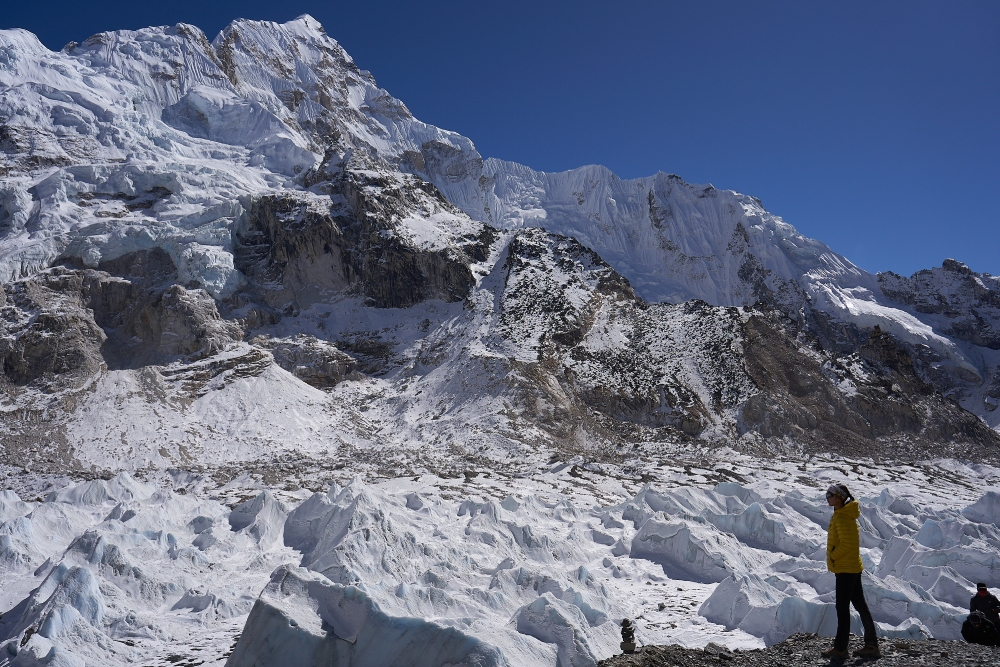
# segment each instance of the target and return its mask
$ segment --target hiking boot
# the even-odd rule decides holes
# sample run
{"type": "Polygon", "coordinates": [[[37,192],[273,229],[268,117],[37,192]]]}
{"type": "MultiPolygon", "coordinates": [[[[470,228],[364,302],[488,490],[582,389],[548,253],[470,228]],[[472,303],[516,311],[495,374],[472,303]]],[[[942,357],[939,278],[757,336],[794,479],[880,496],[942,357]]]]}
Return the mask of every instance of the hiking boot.
{"type": "Polygon", "coordinates": [[[837,659],[842,658],[846,658],[850,655],[847,650],[842,650],[831,647],[820,654],[825,658],[837,659]]]}
{"type": "Polygon", "coordinates": [[[881,654],[877,644],[867,644],[866,646],[853,652],[853,656],[856,658],[880,658],[881,654]]]}

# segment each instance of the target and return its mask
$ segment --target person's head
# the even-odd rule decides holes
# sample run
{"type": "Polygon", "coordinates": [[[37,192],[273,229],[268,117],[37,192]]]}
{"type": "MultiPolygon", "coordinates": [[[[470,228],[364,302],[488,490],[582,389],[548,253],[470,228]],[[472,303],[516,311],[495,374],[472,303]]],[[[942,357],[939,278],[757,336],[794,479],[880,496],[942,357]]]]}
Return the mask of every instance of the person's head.
{"type": "Polygon", "coordinates": [[[631,627],[631,623],[630,619],[626,618],[624,619],[623,619],[621,624],[623,628],[631,627]]]}
{"type": "Polygon", "coordinates": [[[987,585],[980,581],[977,585],[977,594],[980,596],[985,597],[988,593],[987,585]]]}
{"type": "Polygon", "coordinates": [[[842,507],[853,498],[845,484],[831,484],[826,491],[826,499],[827,503],[837,509],[842,507]]]}

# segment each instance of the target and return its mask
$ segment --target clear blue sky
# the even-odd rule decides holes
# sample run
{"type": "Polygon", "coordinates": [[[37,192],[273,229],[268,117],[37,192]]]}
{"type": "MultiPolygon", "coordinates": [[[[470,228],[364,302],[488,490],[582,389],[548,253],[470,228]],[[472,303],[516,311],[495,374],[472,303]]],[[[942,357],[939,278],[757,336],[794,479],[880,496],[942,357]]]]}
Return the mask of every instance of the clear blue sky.
{"type": "Polygon", "coordinates": [[[405,102],[419,119],[468,135],[483,154],[521,162],[539,170],[556,171],[592,163],[605,164],[622,177],[649,175],[659,170],[760,197],[766,207],[810,236],[821,239],[868,270],[910,273],[954,256],[976,270],[1000,274],[1000,10],[1000,2],[590,2],[472,2],[286,1],[55,2],[4,2],[0,10],[0,27],[23,27],[35,32],[50,49],[104,30],[186,22],[200,26],[211,38],[234,17],[284,21],[309,12],[390,92],[405,102]]]}

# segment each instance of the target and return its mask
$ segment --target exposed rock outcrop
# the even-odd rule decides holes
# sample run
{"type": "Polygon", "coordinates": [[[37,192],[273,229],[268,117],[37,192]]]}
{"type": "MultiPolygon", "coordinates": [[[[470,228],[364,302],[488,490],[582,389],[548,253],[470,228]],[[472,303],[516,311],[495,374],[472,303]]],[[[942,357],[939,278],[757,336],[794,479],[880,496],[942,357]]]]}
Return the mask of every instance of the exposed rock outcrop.
{"type": "Polygon", "coordinates": [[[775,312],[752,313],[745,325],[746,368],[761,392],[741,407],[742,427],[768,437],[788,437],[814,451],[836,451],[892,458],[907,452],[914,456],[957,456],[976,459],[1000,457],[1000,437],[978,418],[942,396],[916,374],[912,358],[897,340],[875,328],[856,352],[847,355],[829,354],[803,338],[787,319],[775,312]]]}
{"type": "Polygon", "coordinates": [[[85,305],[83,296],[85,276],[80,272],[56,268],[25,281],[4,285],[0,299],[0,359],[2,366],[0,385],[22,386],[34,383],[45,391],[80,387],[100,370],[105,363],[99,349],[108,338],[85,305]]]}
{"type": "MultiPolygon", "coordinates": [[[[645,646],[632,655],[618,655],[598,663],[600,667],[659,667],[663,665],[685,665],[689,667],[715,667],[721,664],[737,667],[784,667],[788,665],[829,664],[820,654],[831,646],[831,638],[808,634],[798,634],[765,649],[734,651],[712,642],[703,649],[685,648],[679,645],[659,646],[645,646]]],[[[916,664],[931,667],[950,667],[963,664],[986,664],[995,659],[995,648],[959,641],[941,641],[929,640],[911,641],[898,639],[884,641],[880,644],[882,656],[876,663],[886,667],[909,667],[916,664]]],[[[853,651],[862,648],[862,643],[856,640],[849,648],[853,651]]]]}
{"type": "Polygon", "coordinates": [[[269,305],[290,313],[336,291],[361,296],[374,307],[407,307],[427,299],[464,300],[475,282],[470,265],[484,259],[495,236],[488,226],[472,221],[441,198],[434,187],[415,178],[347,171],[322,186],[325,197],[309,193],[268,195],[253,199],[246,217],[246,226],[235,236],[237,265],[250,279],[269,305]]]}
{"type": "Polygon", "coordinates": [[[289,338],[272,338],[262,335],[254,337],[250,342],[256,346],[270,351],[279,366],[305,382],[317,388],[330,388],[346,378],[362,377],[357,371],[358,361],[332,344],[307,334],[298,334],[289,338]]]}
{"type": "Polygon", "coordinates": [[[221,318],[214,301],[203,289],[189,289],[169,282],[171,272],[163,257],[156,252],[123,258],[106,266],[132,275],[126,279],[104,271],[58,266],[4,287],[4,300],[0,302],[0,356],[3,360],[2,380],[15,386],[41,382],[48,392],[60,388],[77,388],[103,368],[135,367],[185,358],[198,358],[214,354],[242,338],[241,327],[221,318]]]}

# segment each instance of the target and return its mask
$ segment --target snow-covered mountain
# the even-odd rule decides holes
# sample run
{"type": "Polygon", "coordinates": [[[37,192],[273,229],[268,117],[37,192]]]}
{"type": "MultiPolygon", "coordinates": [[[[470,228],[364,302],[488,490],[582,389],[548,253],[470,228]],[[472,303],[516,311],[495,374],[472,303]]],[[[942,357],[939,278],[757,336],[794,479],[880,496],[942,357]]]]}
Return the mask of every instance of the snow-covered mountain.
{"type": "Polygon", "coordinates": [[[754,198],[665,175],[624,181],[600,166],[551,175],[479,155],[470,139],[417,121],[307,15],[286,24],[237,20],[212,41],[192,25],[103,33],[55,54],[24,30],[0,30],[0,467],[5,490],[0,495],[0,664],[230,664],[389,664],[405,654],[413,665],[592,665],[616,649],[614,619],[640,615],[643,640],[756,646],[798,631],[831,631],[831,582],[822,565],[823,485],[847,479],[862,501],[866,585],[884,635],[953,638],[968,581],[998,583],[997,468],[1000,441],[1000,282],[954,261],[910,277],[867,273],[771,214],[754,198]]]}
{"type": "MultiPolygon", "coordinates": [[[[458,440],[465,454],[569,446],[608,448],[627,440],[775,441],[821,449],[873,440],[927,447],[955,434],[957,451],[996,446],[996,438],[923,386],[928,381],[989,420],[996,364],[990,311],[974,336],[959,336],[880,281],[764,210],[756,199],[663,175],[625,182],[599,166],[553,175],[479,156],[470,140],[417,121],[308,16],[283,24],[237,20],[211,42],[193,25],[104,33],[53,54],[26,31],[3,31],[0,115],[3,166],[0,272],[6,282],[3,345],[8,455],[115,469],[121,443],[127,443],[130,467],[256,457],[285,442],[279,425],[291,405],[303,411],[293,449],[315,454],[412,438],[424,444],[458,440]],[[820,346],[815,370],[754,376],[741,353],[754,305],[775,322],[766,331],[796,347],[820,346]],[[850,360],[876,341],[874,325],[900,353],[850,360]],[[448,431],[449,415],[458,424],[481,423],[484,445],[448,431]],[[711,312],[711,335],[680,312],[711,312]],[[736,349],[731,360],[696,352],[708,344],[736,349]],[[657,305],[693,299],[739,311],[657,305]],[[93,418],[113,405],[127,418],[109,423],[93,418]],[[534,277],[521,284],[520,270],[549,272],[543,287],[534,277]],[[327,389],[354,377],[330,396],[293,378],[327,389]],[[815,376],[805,395],[795,373],[815,376]],[[885,395],[856,398],[865,384],[885,395]],[[42,436],[59,446],[39,454],[42,436]]],[[[976,278],[988,301],[995,281],[976,278]]]]}

